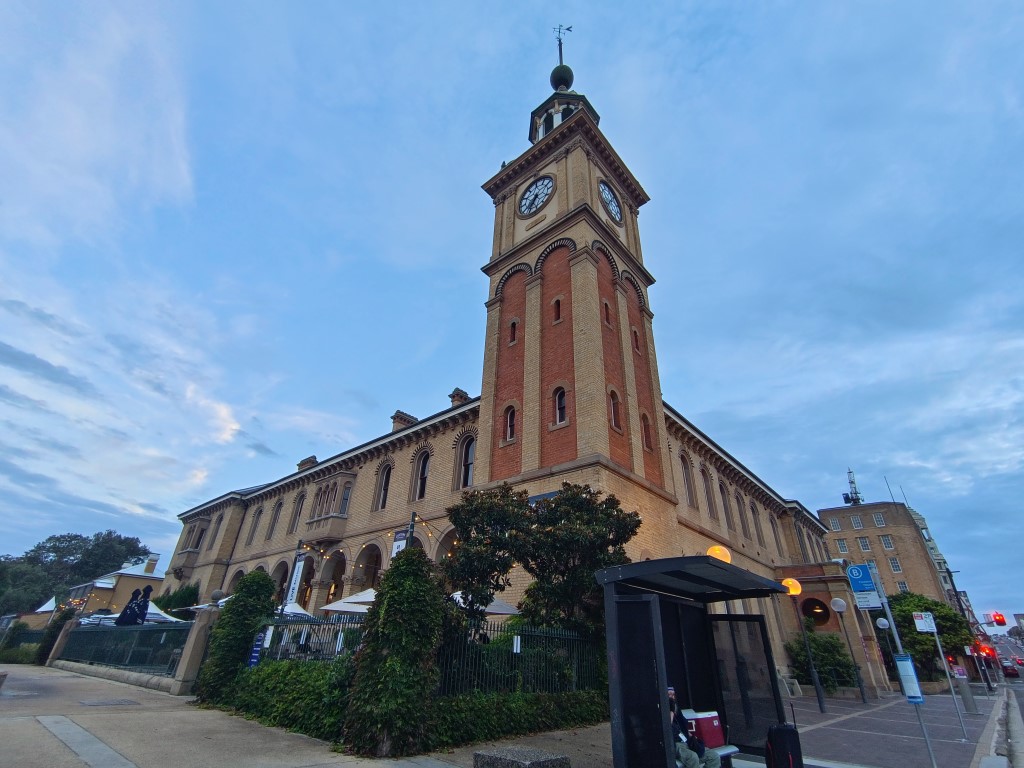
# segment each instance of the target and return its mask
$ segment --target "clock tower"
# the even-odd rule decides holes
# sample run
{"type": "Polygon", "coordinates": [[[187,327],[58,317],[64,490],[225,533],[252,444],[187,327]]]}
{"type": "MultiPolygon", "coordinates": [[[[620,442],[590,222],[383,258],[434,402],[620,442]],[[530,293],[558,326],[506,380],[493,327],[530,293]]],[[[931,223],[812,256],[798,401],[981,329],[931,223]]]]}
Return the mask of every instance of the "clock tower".
{"type": "Polygon", "coordinates": [[[619,497],[624,507],[646,511],[675,508],[671,489],[666,430],[647,289],[655,281],[643,264],[638,226],[638,209],[650,199],[599,129],[599,115],[585,96],[572,90],[573,72],[562,63],[551,74],[552,94],[530,114],[529,148],[483,185],[495,204],[493,249],[483,271],[490,277],[477,461],[478,483],[508,482],[535,494],[557,490],[563,481],[583,483],[619,497]]]}

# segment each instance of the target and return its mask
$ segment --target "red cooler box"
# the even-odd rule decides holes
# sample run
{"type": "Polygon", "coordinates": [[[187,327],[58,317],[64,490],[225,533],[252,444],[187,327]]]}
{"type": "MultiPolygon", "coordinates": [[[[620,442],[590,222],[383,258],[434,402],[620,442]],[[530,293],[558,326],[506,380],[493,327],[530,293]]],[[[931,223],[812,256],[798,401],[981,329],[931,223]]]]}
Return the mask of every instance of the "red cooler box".
{"type": "Polygon", "coordinates": [[[725,745],[724,731],[718,713],[714,711],[699,712],[689,711],[684,711],[684,715],[688,718],[692,733],[701,738],[707,747],[716,747],[725,745]]]}

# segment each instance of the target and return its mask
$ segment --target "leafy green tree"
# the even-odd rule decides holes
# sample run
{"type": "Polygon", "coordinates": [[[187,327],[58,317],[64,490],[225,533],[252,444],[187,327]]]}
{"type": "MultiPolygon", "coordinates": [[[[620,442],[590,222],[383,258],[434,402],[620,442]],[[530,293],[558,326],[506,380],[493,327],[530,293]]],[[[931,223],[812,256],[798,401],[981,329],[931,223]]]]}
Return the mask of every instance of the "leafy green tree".
{"type": "Polygon", "coordinates": [[[75,616],[77,610],[73,607],[66,607],[56,615],[46,628],[37,650],[35,661],[36,664],[41,666],[46,664],[59,635],[65,624],[75,616]]]}
{"type": "Polygon", "coordinates": [[[423,751],[428,739],[427,726],[432,705],[431,699],[438,680],[437,651],[441,641],[444,594],[433,565],[421,549],[407,548],[396,556],[381,580],[376,597],[366,616],[362,646],[355,656],[356,671],[345,721],[344,741],[358,754],[384,757],[414,754],[423,751]]]}
{"type": "Polygon", "coordinates": [[[965,618],[946,604],[918,594],[909,592],[889,596],[890,606],[904,650],[911,655],[922,679],[931,680],[944,678],[934,636],[930,633],[918,633],[912,614],[916,612],[929,612],[933,614],[943,648],[954,654],[973,642],[969,624],[965,618]]]}
{"type": "Polygon", "coordinates": [[[0,559],[0,614],[29,612],[38,608],[56,594],[53,583],[42,566],[25,562],[17,558],[4,557],[0,559]]]}
{"type": "MultiPolygon", "coordinates": [[[[815,664],[822,687],[831,694],[840,686],[856,686],[855,664],[848,654],[844,641],[838,634],[817,632],[813,620],[807,619],[805,625],[815,664]]],[[[798,681],[809,686],[812,682],[805,643],[802,636],[797,636],[783,645],[791,660],[794,673],[798,681]]]]}
{"type": "Polygon", "coordinates": [[[491,490],[463,492],[462,501],[446,510],[456,532],[458,544],[441,564],[442,572],[452,591],[461,591],[465,612],[470,619],[483,619],[485,607],[493,600],[496,593],[504,590],[510,584],[508,575],[515,563],[511,547],[513,543],[511,536],[530,511],[526,492],[516,492],[507,483],[491,490]]]}
{"type": "MultiPolygon", "coordinates": [[[[169,594],[156,597],[152,601],[157,607],[166,612],[174,611],[176,609],[197,605],[199,598],[199,584],[183,584],[169,594]]],[[[185,620],[192,620],[195,615],[195,611],[176,611],[173,617],[185,620]]]]}
{"type": "Polygon", "coordinates": [[[208,656],[200,671],[196,686],[197,700],[206,703],[230,703],[234,690],[234,681],[244,666],[257,632],[274,613],[275,607],[272,597],[276,588],[275,582],[264,571],[256,570],[247,574],[240,579],[231,600],[227,601],[211,632],[208,656]]]}
{"type": "Polygon", "coordinates": [[[1007,632],[1008,636],[1017,640],[1024,640],[1024,629],[1022,629],[1018,626],[1011,626],[1007,632]]]}
{"type": "Polygon", "coordinates": [[[512,532],[512,552],[516,560],[535,580],[525,590],[521,608],[523,618],[535,624],[579,631],[585,635],[604,638],[604,615],[603,592],[593,576],[597,570],[630,562],[625,551],[625,544],[636,535],[641,523],[639,513],[623,511],[618,500],[612,494],[604,498],[588,486],[565,483],[554,497],[539,500],[527,510],[522,524],[512,532]]]}

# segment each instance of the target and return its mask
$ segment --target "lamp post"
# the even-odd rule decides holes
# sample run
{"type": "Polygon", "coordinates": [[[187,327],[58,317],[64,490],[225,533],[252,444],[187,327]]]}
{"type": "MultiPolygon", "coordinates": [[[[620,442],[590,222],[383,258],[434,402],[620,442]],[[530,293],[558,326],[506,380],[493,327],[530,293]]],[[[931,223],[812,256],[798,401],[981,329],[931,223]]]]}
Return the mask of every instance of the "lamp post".
{"type": "Polygon", "coordinates": [[[820,712],[827,713],[824,701],[824,694],[814,662],[809,640],[798,605],[797,597],[802,591],[802,587],[796,578],[786,578],[781,582],[787,589],[791,598],[797,620],[804,640],[810,671],[813,686],[814,686],[820,712]]]}
{"type": "Polygon", "coordinates": [[[839,615],[844,634],[850,651],[851,659],[854,664],[856,681],[861,694],[862,702],[868,704],[868,699],[861,674],[860,667],[855,658],[852,644],[845,622],[845,612],[847,605],[843,599],[837,597],[830,600],[830,605],[835,612],[839,615]]]}

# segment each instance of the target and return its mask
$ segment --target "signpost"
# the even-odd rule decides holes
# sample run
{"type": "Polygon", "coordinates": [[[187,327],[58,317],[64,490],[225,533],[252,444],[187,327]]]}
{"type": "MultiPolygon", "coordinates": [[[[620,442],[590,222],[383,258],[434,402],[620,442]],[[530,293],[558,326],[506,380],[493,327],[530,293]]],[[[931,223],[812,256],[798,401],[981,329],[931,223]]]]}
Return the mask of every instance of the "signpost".
{"type": "Polygon", "coordinates": [[[965,724],[956,697],[953,693],[954,686],[950,672],[936,627],[933,614],[929,612],[914,612],[913,617],[917,631],[921,633],[930,633],[934,636],[942,663],[950,688],[950,692],[963,732],[963,737],[962,741],[967,742],[968,738],[965,724]]]}
{"type": "Polygon", "coordinates": [[[869,568],[864,565],[850,565],[846,573],[858,608],[864,610],[881,608],[882,604],[869,568]]]}

